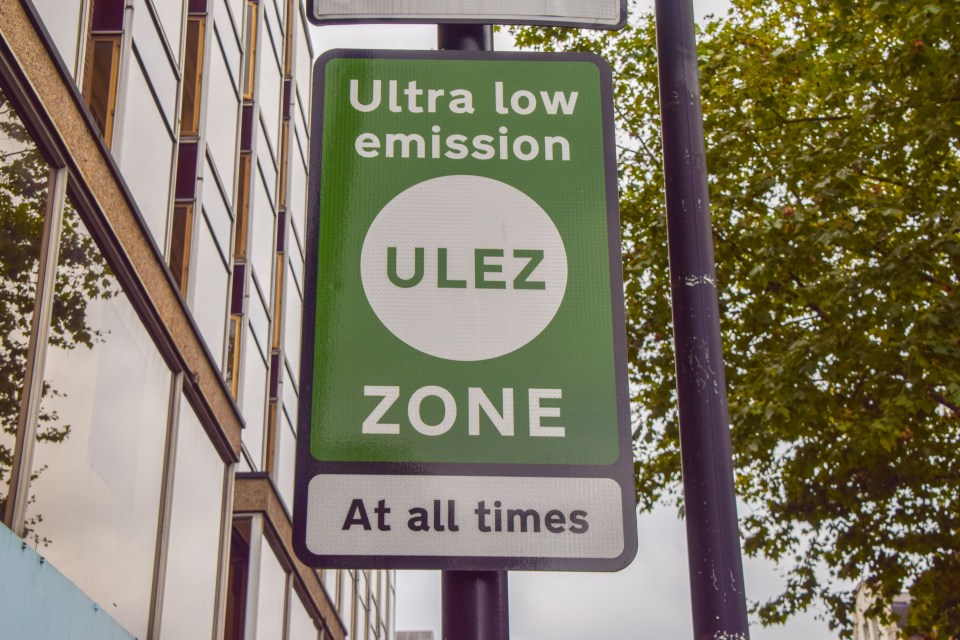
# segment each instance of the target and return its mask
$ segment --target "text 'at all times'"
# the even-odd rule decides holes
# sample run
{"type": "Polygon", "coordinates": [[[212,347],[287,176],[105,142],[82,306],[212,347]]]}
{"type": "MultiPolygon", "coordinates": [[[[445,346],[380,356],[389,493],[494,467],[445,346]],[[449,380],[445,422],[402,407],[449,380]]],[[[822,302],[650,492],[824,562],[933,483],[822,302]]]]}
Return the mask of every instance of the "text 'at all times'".
{"type": "MultiPolygon", "coordinates": [[[[416,507],[407,510],[406,529],[419,532],[459,532],[462,523],[466,527],[474,526],[480,533],[535,533],[548,532],[554,534],[572,533],[581,534],[589,531],[588,511],[577,509],[567,514],[557,509],[551,509],[542,514],[538,509],[505,508],[501,501],[478,501],[470,517],[461,521],[458,517],[456,500],[433,500],[432,508],[416,507]]],[[[393,510],[384,499],[376,500],[376,506],[372,509],[374,525],[364,500],[357,498],[352,501],[341,529],[347,531],[354,527],[368,531],[388,532],[393,529],[393,510]]]]}

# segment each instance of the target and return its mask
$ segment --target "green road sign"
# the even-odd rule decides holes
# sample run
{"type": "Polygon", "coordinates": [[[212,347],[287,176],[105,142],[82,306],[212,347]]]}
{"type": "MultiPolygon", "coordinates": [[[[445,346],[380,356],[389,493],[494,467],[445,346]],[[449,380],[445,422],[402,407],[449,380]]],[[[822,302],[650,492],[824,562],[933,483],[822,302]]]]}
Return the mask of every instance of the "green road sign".
{"type": "Polygon", "coordinates": [[[619,569],[632,560],[636,545],[610,70],[600,58],[585,54],[335,51],[319,59],[315,68],[314,108],[295,510],[296,545],[302,560],[316,566],[508,569],[619,569]]]}

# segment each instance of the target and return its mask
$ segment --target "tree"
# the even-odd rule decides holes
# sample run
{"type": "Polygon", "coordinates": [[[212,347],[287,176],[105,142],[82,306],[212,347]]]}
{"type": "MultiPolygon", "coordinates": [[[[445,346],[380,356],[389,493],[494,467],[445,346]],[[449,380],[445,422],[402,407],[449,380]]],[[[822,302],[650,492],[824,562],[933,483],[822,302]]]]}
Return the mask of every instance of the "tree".
{"type": "MultiPolygon", "coordinates": [[[[783,594],[753,607],[763,624],[778,624],[817,601],[828,607],[830,624],[849,637],[854,585],[864,579],[882,602],[912,589],[911,630],[942,639],[960,636],[960,601],[954,588],[960,568],[960,109],[960,1],[944,0],[850,2],[846,0],[734,0],[728,16],[708,20],[699,33],[699,57],[737,488],[748,509],[740,517],[746,553],[776,560],[786,574],[783,594]]],[[[653,19],[636,13],[630,25],[617,34],[529,28],[516,30],[519,45],[544,50],[586,50],[602,54],[614,66],[616,111],[620,133],[621,208],[631,384],[634,392],[637,499],[642,510],[664,500],[677,500],[680,470],[666,247],[653,19]]]]}

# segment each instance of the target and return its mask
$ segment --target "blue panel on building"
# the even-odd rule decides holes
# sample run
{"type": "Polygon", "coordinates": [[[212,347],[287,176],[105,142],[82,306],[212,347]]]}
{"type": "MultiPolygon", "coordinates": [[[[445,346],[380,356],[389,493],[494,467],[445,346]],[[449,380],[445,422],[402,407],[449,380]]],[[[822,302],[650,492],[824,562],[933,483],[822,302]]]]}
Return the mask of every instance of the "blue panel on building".
{"type": "Polygon", "coordinates": [[[7,528],[0,524],[0,618],[3,622],[2,636],[22,640],[133,640],[134,636],[130,635],[86,595],[7,528]]]}

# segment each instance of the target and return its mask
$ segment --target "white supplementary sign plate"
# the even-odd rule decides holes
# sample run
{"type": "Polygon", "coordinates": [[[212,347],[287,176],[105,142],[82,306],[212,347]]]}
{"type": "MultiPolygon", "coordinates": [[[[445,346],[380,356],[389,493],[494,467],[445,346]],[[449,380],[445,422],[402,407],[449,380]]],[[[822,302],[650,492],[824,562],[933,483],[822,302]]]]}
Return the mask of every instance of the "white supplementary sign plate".
{"type": "Polygon", "coordinates": [[[311,0],[309,19],[316,24],[371,22],[409,22],[527,24],[560,25],[607,29],[619,29],[626,22],[626,0],[417,0],[413,1],[381,0],[311,0]]]}
{"type": "Polygon", "coordinates": [[[488,557],[493,556],[576,558],[582,557],[615,558],[624,552],[622,497],[618,482],[607,478],[524,478],[521,483],[515,478],[453,476],[398,476],[340,475],[332,477],[316,476],[309,485],[307,546],[315,553],[373,556],[391,555],[488,557]]]}

